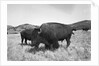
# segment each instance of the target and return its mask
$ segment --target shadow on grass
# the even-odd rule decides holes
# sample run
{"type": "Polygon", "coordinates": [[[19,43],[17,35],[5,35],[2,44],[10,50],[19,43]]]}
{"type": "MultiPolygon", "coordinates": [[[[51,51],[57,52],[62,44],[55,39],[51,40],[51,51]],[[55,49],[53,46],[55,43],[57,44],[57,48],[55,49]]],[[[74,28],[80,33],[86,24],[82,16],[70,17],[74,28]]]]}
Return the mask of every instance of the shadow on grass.
{"type": "Polygon", "coordinates": [[[35,47],[32,47],[32,48],[28,50],[28,52],[36,54],[35,53],[40,51],[47,52],[45,51],[49,50],[53,52],[57,50],[57,49],[52,48],[48,49],[45,48],[45,46],[43,47],[37,47],[39,48],[35,47]]]}
{"type": "Polygon", "coordinates": [[[37,52],[41,51],[45,52],[47,49],[44,48],[46,47],[35,48],[37,47],[33,47],[27,51],[30,53],[34,53],[35,54],[37,52]]]}
{"type": "Polygon", "coordinates": [[[31,46],[31,43],[25,44],[27,43],[19,43],[19,45],[24,46],[31,46]]]}
{"type": "Polygon", "coordinates": [[[18,44],[22,46],[22,47],[26,46],[30,46],[32,48],[28,49],[28,51],[26,52],[32,53],[36,54],[34,53],[41,51],[45,52],[45,51],[49,50],[53,52],[57,50],[58,49],[55,49],[51,47],[50,49],[46,49],[45,46],[41,47],[37,47],[33,46],[29,43],[30,44],[20,43],[18,44]]]}

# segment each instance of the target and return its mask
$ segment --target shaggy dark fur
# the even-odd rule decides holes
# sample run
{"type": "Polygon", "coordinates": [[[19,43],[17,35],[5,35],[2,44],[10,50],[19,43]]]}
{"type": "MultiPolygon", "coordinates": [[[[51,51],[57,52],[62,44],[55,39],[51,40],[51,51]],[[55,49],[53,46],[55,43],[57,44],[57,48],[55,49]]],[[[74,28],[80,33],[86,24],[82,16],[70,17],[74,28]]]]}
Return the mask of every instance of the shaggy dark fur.
{"type": "MultiPolygon", "coordinates": [[[[58,41],[66,39],[67,41],[67,48],[70,44],[70,40],[72,33],[73,35],[72,28],[68,25],[57,23],[45,23],[41,25],[39,29],[34,29],[34,31],[38,31],[38,35],[43,38],[46,39],[47,43],[48,42],[49,45],[50,43],[49,48],[52,44],[52,47],[56,49],[57,48],[59,47],[58,41]]],[[[38,40],[37,39],[37,41],[38,41],[38,40]]]]}

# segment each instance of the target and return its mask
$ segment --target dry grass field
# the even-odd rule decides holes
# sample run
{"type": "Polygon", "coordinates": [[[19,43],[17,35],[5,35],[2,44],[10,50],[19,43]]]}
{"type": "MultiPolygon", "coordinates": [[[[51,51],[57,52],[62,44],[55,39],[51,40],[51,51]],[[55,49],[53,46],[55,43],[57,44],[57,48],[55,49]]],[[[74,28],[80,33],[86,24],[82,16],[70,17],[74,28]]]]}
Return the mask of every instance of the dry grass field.
{"type": "MultiPolygon", "coordinates": [[[[7,37],[7,60],[10,61],[90,61],[91,59],[91,31],[85,32],[87,31],[77,30],[79,31],[75,31],[74,34],[73,36],[72,34],[70,41],[71,39],[71,43],[69,47],[67,48],[69,49],[66,49],[66,45],[67,43],[65,39],[63,42],[59,41],[60,47],[57,49],[53,51],[54,50],[45,50],[44,48],[44,44],[40,44],[39,49],[35,49],[35,48],[28,45],[21,45],[21,41],[20,34],[8,34],[7,37]]],[[[30,44],[30,41],[28,41],[28,44],[30,44]]]]}

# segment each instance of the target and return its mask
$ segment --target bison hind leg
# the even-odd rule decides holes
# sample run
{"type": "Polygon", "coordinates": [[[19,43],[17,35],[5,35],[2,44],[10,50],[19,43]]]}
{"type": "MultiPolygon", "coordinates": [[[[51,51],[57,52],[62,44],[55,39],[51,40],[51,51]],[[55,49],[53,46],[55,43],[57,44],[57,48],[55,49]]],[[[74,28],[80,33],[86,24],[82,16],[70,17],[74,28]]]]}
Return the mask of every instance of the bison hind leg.
{"type": "Polygon", "coordinates": [[[70,40],[71,36],[71,34],[66,38],[67,44],[66,48],[68,48],[71,42],[70,40]]]}
{"type": "Polygon", "coordinates": [[[25,44],[27,44],[27,39],[25,39],[25,44]]]}
{"type": "Polygon", "coordinates": [[[66,48],[68,48],[70,44],[70,39],[69,41],[68,39],[66,48]]]}

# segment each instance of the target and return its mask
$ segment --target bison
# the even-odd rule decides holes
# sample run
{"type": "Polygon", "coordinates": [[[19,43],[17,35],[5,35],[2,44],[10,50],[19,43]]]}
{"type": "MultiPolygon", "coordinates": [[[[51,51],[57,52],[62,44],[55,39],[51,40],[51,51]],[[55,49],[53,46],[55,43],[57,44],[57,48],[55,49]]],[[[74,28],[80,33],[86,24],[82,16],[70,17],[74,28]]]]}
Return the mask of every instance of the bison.
{"type": "Polygon", "coordinates": [[[21,38],[21,42],[22,44],[25,38],[25,44],[27,44],[27,40],[31,40],[32,36],[33,29],[26,29],[20,32],[21,38]]]}
{"type": "Polygon", "coordinates": [[[83,30],[87,31],[91,29],[91,20],[82,20],[84,21],[79,21],[81,22],[74,23],[70,25],[73,29],[74,31],[79,30],[83,30]]]}
{"type": "MultiPolygon", "coordinates": [[[[73,34],[71,26],[59,23],[49,22],[51,23],[44,23],[39,27],[41,28],[36,29],[38,28],[34,29],[33,33],[36,32],[38,32],[38,34],[36,33],[38,35],[35,35],[36,37],[33,38],[37,40],[35,41],[39,41],[39,40],[35,38],[38,36],[41,37],[44,39],[45,39],[45,40],[47,44],[44,45],[48,45],[46,46],[50,48],[51,46],[55,49],[57,49],[59,46],[58,41],[60,41],[66,39],[67,41],[67,48],[70,44],[70,39],[72,34],[73,34]]],[[[41,42],[39,42],[39,43],[40,43],[41,42]]]]}
{"type": "Polygon", "coordinates": [[[38,35],[37,36],[38,32],[36,29],[34,32],[34,29],[27,29],[23,30],[21,33],[20,31],[21,37],[21,42],[22,44],[25,38],[25,44],[27,44],[27,40],[30,40],[31,42],[31,46],[35,46],[37,49],[40,43],[44,43],[45,44],[45,48],[48,49],[49,49],[49,45],[47,41],[43,38],[38,35]]]}

